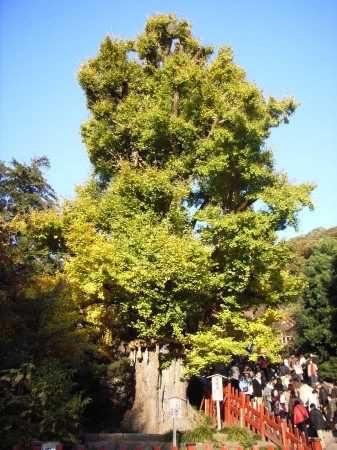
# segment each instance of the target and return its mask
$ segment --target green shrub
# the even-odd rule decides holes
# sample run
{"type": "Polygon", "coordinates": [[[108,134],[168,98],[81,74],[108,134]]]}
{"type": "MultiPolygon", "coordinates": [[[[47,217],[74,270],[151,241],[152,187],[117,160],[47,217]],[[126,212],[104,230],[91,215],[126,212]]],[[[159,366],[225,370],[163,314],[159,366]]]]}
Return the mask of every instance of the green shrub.
{"type": "Polygon", "coordinates": [[[227,439],[230,441],[235,441],[239,442],[242,447],[246,448],[250,448],[257,443],[257,439],[255,435],[252,434],[248,431],[247,430],[236,427],[231,427],[233,428],[225,428],[221,430],[221,432],[227,435],[227,439]]]}
{"type": "MultiPolygon", "coordinates": [[[[211,425],[211,418],[205,415],[201,412],[199,415],[199,423],[194,429],[186,431],[177,431],[176,436],[177,443],[196,442],[194,443],[200,442],[211,441],[215,441],[213,436],[215,431],[211,425]]],[[[173,440],[173,432],[171,431],[164,435],[164,441],[169,442],[173,440]]]]}
{"type": "Polygon", "coordinates": [[[214,436],[214,429],[210,428],[207,424],[198,425],[195,429],[184,432],[181,437],[181,442],[193,442],[197,443],[198,442],[213,441],[214,439],[213,434],[214,436]]]}
{"type": "Polygon", "coordinates": [[[31,363],[24,364],[18,369],[11,369],[4,371],[0,374],[0,440],[5,448],[10,448],[14,443],[18,443],[25,447],[30,448],[33,439],[44,440],[58,440],[75,442],[75,435],[81,422],[83,410],[90,401],[88,398],[84,398],[82,392],[76,391],[73,379],[74,372],[60,367],[57,362],[51,362],[38,367],[31,363]]]}
{"type": "Polygon", "coordinates": [[[326,361],[322,362],[319,367],[319,375],[320,377],[328,380],[331,381],[337,382],[337,357],[332,357],[326,361]]]}

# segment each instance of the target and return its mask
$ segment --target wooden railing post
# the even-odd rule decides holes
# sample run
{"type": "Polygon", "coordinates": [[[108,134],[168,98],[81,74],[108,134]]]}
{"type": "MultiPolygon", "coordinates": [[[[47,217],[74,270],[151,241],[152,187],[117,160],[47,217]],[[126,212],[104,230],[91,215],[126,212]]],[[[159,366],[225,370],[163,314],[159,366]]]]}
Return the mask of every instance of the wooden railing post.
{"type": "Polygon", "coordinates": [[[282,440],[284,447],[283,445],[283,450],[289,450],[289,443],[287,437],[287,424],[286,419],[281,419],[281,424],[282,440]]]}
{"type": "Polygon", "coordinates": [[[244,392],[240,391],[239,394],[240,415],[240,428],[245,428],[244,425],[244,420],[245,420],[244,416],[246,412],[245,401],[245,396],[244,392]]]}
{"type": "Polygon", "coordinates": [[[321,444],[321,440],[318,438],[311,438],[310,440],[311,446],[313,450],[321,450],[322,448],[321,444]]]}
{"type": "Polygon", "coordinates": [[[196,443],[186,443],[186,450],[195,450],[196,446],[196,443]]]}
{"type": "Polygon", "coordinates": [[[230,381],[226,387],[227,391],[227,402],[226,407],[225,422],[227,426],[230,426],[231,424],[230,403],[231,405],[231,384],[230,381]]]}
{"type": "Polygon", "coordinates": [[[206,398],[204,402],[205,414],[206,416],[210,416],[210,401],[207,397],[207,400],[206,398]]]}
{"type": "Polygon", "coordinates": [[[265,436],[265,429],[264,425],[265,421],[264,418],[266,409],[263,404],[261,405],[259,405],[259,411],[260,431],[260,435],[262,440],[264,440],[265,436]]]}

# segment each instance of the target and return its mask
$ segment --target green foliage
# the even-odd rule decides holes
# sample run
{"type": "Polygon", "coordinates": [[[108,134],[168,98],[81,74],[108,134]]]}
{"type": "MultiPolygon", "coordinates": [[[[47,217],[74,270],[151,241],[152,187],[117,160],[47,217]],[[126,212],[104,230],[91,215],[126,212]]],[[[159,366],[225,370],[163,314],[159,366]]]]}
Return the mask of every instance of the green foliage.
{"type": "Polygon", "coordinates": [[[325,361],[320,363],[319,368],[319,376],[327,380],[333,381],[337,384],[337,358],[336,356],[332,356],[327,360],[325,361]]]}
{"type": "Polygon", "coordinates": [[[50,166],[47,157],[33,158],[30,165],[22,164],[13,159],[8,167],[0,160],[0,244],[2,250],[0,256],[0,286],[3,295],[16,290],[16,286],[24,285],[26,280],[32,274],[46,271],[46,267],[55,266],[55,258],[51,258],[51,250],[55,254],[56,248],[51,248],[46,251],[40,247],[36,247],[31,234],[27,233],[27,225],[34,211],[42,211],[51,212],[56,206],[56,195],[45,179],[42,170],[50,166]]]}
{"type": "Polygon", "coordinates": [[[217,315],[216,323],[210,327],[205,326],[196,333],[188,336],[188,346],[186,350],[186,357],[189,375],[196,375],[202,373],[206,367],[211,367],[216,364],[228,365],[232,360],[234,355],[241,355],[248,354],[247,348],[252,342],[254,345],[254,352],[249,355],[252,360],[257,359],[258,355],[261,351],[267,354],[271,360],[277,361],[279,352],[281,348],[278,333],[270,326],[281,318],[277,312],[271,310],[267,310],[264,315],[253,321],[242,316],[241,312],[235,312],[235,306],[232,302],[217,315]]]}
{"type": "Polygon", "coordinates": [[[81,419],[81,412],[87,403],[82,395],[73,390],[73,372],[69,372],[68,368],[78,369],[84,359],[89,346],[87,337],[77,325],[80,320],[80,312],[70,296],[71,288],[62,272],[64,255],[61,218],[56,208],[56,196],[42,174],[42,169],[50,166],[46,157],[33,159],[30,165],[21,164],[13,159],[10,166],[0,165],[0,236],[2,251],[0,257],[0,311],[2,322],[0,334],[1,371],[1,440],[11,446],[15,440],[31,444],[31,440],[39,437],[72,439],[81,419]],[[51,360],[62,361],[63,368],[56,363],[51,364],[51,360]]]}
{"type": "Polygon", "coordinates": [[[125,357],[122,358],[109,364],[108,369],[108,375],[110,378],[119,377],[123,377],[129,370],[130,362],[129,358],[125,357]]]}
{"type": "Polygon", "coordinates": [[[330,238],[337,238],[337,227],[328,229],[320,228],[315,229],[309,233],[289,240],[288,243],[291,250],[295,254],[291,265],[291,271],[296,272],[302,271],[306,262],[310,257],[313,253],[313,251],[322,245],[324,241],[330,238]]]}
{"type": "Polygon", "coordinates": [[[305,265],[304,272],[306,278],[307,284],[301,300],[301,307],[297,319],[300,330],[297,342],[304,350],[316,350],[323,360],[336,356],[337,348],[336,338],[337,302],[337,239],[327,239],[321,246],[315,249],[305,265]]]}
{"type": "MultiPolygon", "coordinates": [[[[70,225],[66,233],[67,244],[73,255],[67,259],[66,269],[69,279],[84,292],[82,301],[94,297],[110,307],[108,311],[105,307],[98,313],[100,306],[96,308],[98,322],[108,315],[113,318],[112,334],[120,336],[123,330],[129,335],[135,330],[140,337],[157,339],[169,335],[180,340],[185,332],[188,320],[193,318],[197,321],[203,311],[209,307],[205,302],[207,292],[211,289],[212,276],[209,270],[210,264],[210,251],[192,236],[187,226],[187,218],[182,206],[181,185],[169,184],[165,173],[150,169],[145,175],[130,173],[130,165],[124,165],[119,174],[97,201],[94,197],[90,199],[87,191],[83,191],[75,203],[66,205],[65,216],[70,225]],[[162,197],[169,198],[169,205],[164,216],[162,209],[156,210],[157,201],[162,197]]],[[[89,315],[93,303],[90,301],[89,315]]]]}
{"type": "Polygon", "coordinates": [[[90,401],[80,392],[76,392],[72,371],[63,369],[54,361],[38,367],[30,363],[22,366],[18,369],[11,369],[2,372],[0,380],[1,397],[0,404],[0,436],[2,444],[9,447],[16,442],[29,447],[34,439],[47,440],[59,439],[63,441],[70,441],[75,442],[78,429],[84,409],[90,401]]]}
{"type": "MultiPolygon", "coordinates": [[[[218,446],[218,440],[216,440],[214,434],[217,433],[221,433],[227,441],[238,442],[243,447],[248,449],[257,444],[257,437],[248,431],[237,427],[223,428],[220,430],[213,429],[211,422],[211,418],[203,416],[202,422],[193,429],[188,431],[177,431],[176,439],[179,444],[190,442],[199,443],[211,442],[215,448],[218,446]]],[[[165,441],[172,441],[173,433],[171,431],[165,435],[165,441]]]]}
{"type": "Polygon", "coordinates": [[[286,122],[297,106],[292,98],[277,100],[272,97],[268,100],[264,98],[261,90],[245,79],[245,72],[234,63],[232,50],[228,47],[221,47],[211,61],[212,49],[204,46],[191,35],[191,26],[186,20],[180,20],[174,15],[157,15],[149,18],[144,32],[133,41],[124,41],[108,37],[102,43],[97,57],[90,59],[81,66],[78,75],[79,81],[87,97],[89,110],[93,116],[82,126],[82,136],[96,172],[104,180],[110,180],[119,170],[119,160],[132,161],[137,169],[147,164],[161,168],[171,168],[179,176],[189,180],[194,185],[189,197],[192,204],[204,207],[208,204],[218,204],[227,212],[236,212],[246,209],[259,199],[265,203],[273,214],[275,225],[280,229],[297,223],[296,213],[303,205],[312,206],[307,197],[314,185],[291,186],[284,175],[277,176],[273,170],[272,152],[264,148],[264,142],[270,134],[270,129],[286,122]]]}
{"type": "MultiPolygon", "coordinates": [[[[244,70],[235,64],[231,47],[221,47],[216,53],[193,36],[191,24],[171,14],[159,14],[149,18],[142,33],[132,40],[120,40],[109,36],[101,43],[97,56],[82,64],[77,74],[86,97],[90,116],[80,129],[94,172],[92,178],[77,190],[76,199],[64,203],[59,211],[55,204],[55,194],[43,177],[42,169],[50,165],[45,157],[33,159],[30,165],[23,165],[13,159],[10,166],[0,163],[0,239],[3,251],[0,256],[0,311],[3,323],[0,332],[1,369],[8,369],[0,380],[3,392],[1,433],[8,432],[8,440],[23,436],[23,423],[30,423],[31,436],[72,438],[87,400],[74,389],[71,367],[88,391],[107,387],[109,376],[130,386],[130,369],[126,359],[114,362],[114,355],[121,344],[138,338],[152,343],[167,340],[186,347],[187,372],[195,374],[216,363],[228,363],[233,354],[244,353],[251,342],[273,360],[279,350],[278,337],[271,326],[280,319],[274,310],[297,297],[303,286],[301,274],[290,265],[289,247],[277,238],[276,232],[288,226],[296,227],[300,210],[304,207],[312,208],[310,197],[314,184],[291,185],[286,175],[275,170],[272,150],[265,145],[273,128],[287,122],[297,106],[293,98],[265,98],[261,89],[247,79],[244,70]],[[247,320],[244,315],[247,310],[259,311],[255,319],[247,320]],[[63,360],[64,367],[50,368],[50,360],[63,360]]],[[[302,324],[305,338],[315,346],[321,343],[322,355],[335,350],[332,338],[335,324],[336,272],[332,254],[327,251],[316,259],[324,270],[323,282],[310,270],[306,277],[318,296],[316,300],[306,292],[303,298],[308,312],[316,307],[320,328],[306,316],[302,324]],[[332,313],[330,321],[322,313],[332,313]],[[320,329],[321,337],[311,330],[320,329]]],[[[171,363],[170,355],[162,355],[161,368],[171,363]]],[[[200,426],[195,436],[209,433],[207,427],[200,426]]]]}
{"type": "Polygon", "coordinates": [[[265,98],[261,89],[247,80],[244,70],[235,64],[231,47],[221,47],[217,54],[193,37],[191,23],[172,14],[149,17],[144,31],[133,40],[119,40],[109,36],[102,42],[97,55],[81,65],[78,74],[79,82],[84,91],[91,116],[82,126],[81,131],[96,176],[64,210],[66,245],[70,252],[66,265],[67,275],[78,292],[77,298],[88,320],[101,330],[108,322],[112,338],[174,339],[183,343],[188,336],[190,348],[189,359],[194,371],[220,359],[227,361],[231,353],[243,350],[252,336],[272,359],[279,348],[270,331],[270,324],[257,321],[251,328],[240,322],[246,309],[284,304],[297,297],[303,280],[286,269],[290,256],[286,245],[278,240],[275,232],[289,226],[297,227],[297,214],[305,206],[311,208],[310,194],[314,184],[292,185],[285,174],[275,172],[272,150],[266,148],[266,141],[274,127],[287,122],[297,106],[293,98],[265,98]],[[223,328],[221,313],[233,311],[223,328]],[[206,344],[207,352],[197,352],[206,341],[212,342],[213,348],[206,344]],[[245,325],[241,332],[236,325],[245,325]],[[209,339],[213,332],[217,339],[209,339]]]}
{"type": "Polygon", "coordinates": [[[233,428],[225,428],[221,430],[221,432],[227,435],[227,439],[231,441],[235,441],[239,442],[239,444],[245,448],[250,448],[255,445],[257,444],[257,440],[256,436],[251,434],[247,430],[235,427],[231,427],[233,428]]]}
{"type": "MultiPolygon", "coordinates": [[[[186,431],[177,431],[176,435],[177,443],[181,444],[182,443],[192,442],[196,443],[213,442],[215,443],[214,434],[215,431],[212,427],[212,421],[211,417],[205,416],[203,412],[199,412],[197,418],[197,425],[193,429],[186,431]]],[[[164,435],[164,441],[167,442],[172,441],[173,437],[173,432],[171,431],[164,435]]]]}
{"type": "Polygon", "coordinates": [[[62,268],[62,233],[60,225],[60,217],[56,209],[54,192],[44,178],[41,170],[50,165],[46,157],[33,159],[30,165],[19,164],[14,158],[8,167],[1,163],[0,188],[0,204],[1,208],[0,227],[0,236],[2,251],[0,257],[0,311],[3,318],[0,336],[0,349],[1,355],[0,370],[13,367],[17,368],[28,361],[39,361],[47,355],[53,354],[56,358],[67,353],[76,355],[80,346],[74,328],[78,315],[68,297],[69,289],[64,276],[59,273],[62,268]]]}
{"type": "Polygon", "coordinates": [[[75,325],[81,321],[80,312],[71,299],[71,291],[63,275],[39,275],[29,274],[24,284],[13,287],[10,292],[1,292],[1,309],[4,314],[3,325],[0,335],[0,348],[2,356],[0,370],[12,367],[18,368],[22,363],[29,361],[39,361],[52,357],[63,360],[64,364],[75,367],[83,360],[85,352],[89,346],[88,340],[82,330],[75,325]]]}
{"type": "Polygon", "coordinates": [[[214,441],[214,430],[206,423],[198,426],[192,430],[187,431],[183,433],[182,434],[181,438],[181,442],[193,442],[198,443],[210,442],[214,441]]]}
{"type": "Polygon", "coordinates": [[[13,158],[11,161],[11,166],[7,166],[0,160],[0,210],[1,216],[7,220],[12,218],[17,214],[26,214],[35,209],[42,209],[46,207],[50,207],[55,205],[56,196],[54,191],[44,178],[42,171],[43,168],[49,168],[49,160],[45,157],[33,158],[30,165],[22,164],[17,161],[13,158]]]}

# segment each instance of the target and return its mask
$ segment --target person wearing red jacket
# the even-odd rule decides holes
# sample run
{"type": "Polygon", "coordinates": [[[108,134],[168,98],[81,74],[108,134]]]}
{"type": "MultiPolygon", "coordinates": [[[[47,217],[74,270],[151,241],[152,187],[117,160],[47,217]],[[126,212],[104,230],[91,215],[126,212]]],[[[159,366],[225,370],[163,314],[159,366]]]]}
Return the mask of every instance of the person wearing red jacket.
{"type": "Polygon", "coordinates": [[[297,426],[301,436],[303,432],[305,434],[306,444],[308,444],[308,432],[307,425],[309,422],[309,415],[308,410],[305,406],[301,404],[299,400],[294,403],[293,413],[292,417],[294,425],[297,426]]]}

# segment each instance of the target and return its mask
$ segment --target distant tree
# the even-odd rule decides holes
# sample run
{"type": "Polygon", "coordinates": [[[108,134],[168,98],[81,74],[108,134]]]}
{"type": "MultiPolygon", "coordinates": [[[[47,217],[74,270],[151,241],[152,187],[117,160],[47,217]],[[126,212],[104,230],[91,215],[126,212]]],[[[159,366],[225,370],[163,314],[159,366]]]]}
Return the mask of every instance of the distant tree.
{"type": "Polygon", "coordinates": [[[313,230],[307,234],[299,236],[295,238],[290,239],[288,242],[290,250],[294,253],[294,257],[290,268],[293,272],[302,272],[306,262],[317,248],[321,246],[327,239],[332,238],[337,238],[337,227],[327,229],[323,228],[317,228],[313,230]]]}
{"type": "Polygon", "coordinates": [[[23,230],[30,214],[34,211],[40,211],[44,209],[51,209],[56,207],[56,194],[44,177],[42,172],[43,168],[49,168],[49,160],[45,157],[33,158],[30,165],[22,164],[17,161],[13,158],[9,166],[0,161],[0,241],[3,251],[0,256],[0,285],[16,287],[14,286],[20,282],[24,282],[28,270],[32,273],[30,266],[32,264],[38,263],[42,260],[31,255],[36,251],[28,240],[23,237],[23,230]],[[12,277],[16,278],[15,282],[12,277]]]}
{"type": "Polygon", "coordinates": [[[0,212],[2,217],[6,220],[13,218],[16,214],[26,214],[33,210],[54,206],[56,199],[56,194],[44,177],[42,172],[43,168],[49,168],[49,160],[45,156],[37,158],[33,158],[30,165],[19,163],[16,159],[12,159],[8,167],[5,163],[0,161],[0,212]]]}
{"type": "Polygon", "coordinates": [[[315,249],[307,261],[304,268],[304,272],[307,283],[302,296],[300,304],[301,307],[297,316],[297,322],[299,329],[297,343],[303,350],[316,350],[320,356],[324,359],[337,356],[337,342],[336,338],[337,334],[337,239],[327,238],[321,246],[315,249]]]}
{"type": "Polygon", "coordinates": [[[16,441],[26,446],[35,438],[47,439],[53,436],[64,439],[73,438],[83,410],[87,403],[72,387],[76,370],[81,366],[88,343],[87,336],[76,325],[79,321],[80,313],[70,294],[71,289],[62,271],[62,261],[64,250],[55,193],[46,181],[41,169],[50,165],[45,157],[36,159],[28,166],[19,163],[13,159],[10,167],[1,162],[0,169],[0,314],[1,318],[0,337],[0,440],[6,449],[16,441]]]}
{"type": "Polygon", "coordinates": [[[331,356],[333,357],[329,357],[329,359],[325,361],[322,361],[319,366],[319,376],[324,379],[328,380],[333,381],[337,384],[337,357],[335,356],[331,356]]]}

